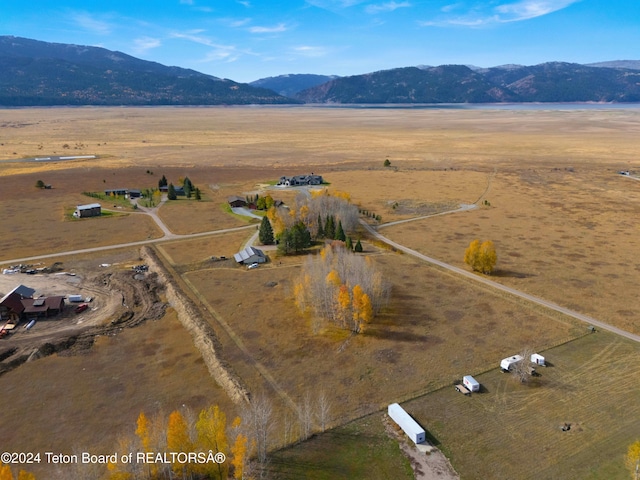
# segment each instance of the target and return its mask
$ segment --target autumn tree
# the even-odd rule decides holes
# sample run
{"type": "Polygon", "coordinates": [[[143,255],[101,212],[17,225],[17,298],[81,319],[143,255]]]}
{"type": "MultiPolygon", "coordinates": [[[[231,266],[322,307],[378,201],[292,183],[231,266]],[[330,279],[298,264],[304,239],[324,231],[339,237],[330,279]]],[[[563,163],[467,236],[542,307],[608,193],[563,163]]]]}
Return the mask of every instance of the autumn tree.
{"type": "Polygon", "coordinates": [[[640,479],[640,440],[637,440],[628,447],[627,453],[625,457],[625,464],[631,474],[631,477],[636,480],[640,479]]]}
{"type": "Polygon", "coordinates": [[[234,442],[231,448],[232,459],[231,462],[234,468],[233,473],[235,480],[242,480],[247,456],[248,442],[248,438],[241,433],[238,433],[234,442]]]}
{"type": "Polygon", "coordinates": [[[355,255],[344,247],[340,241],[334,245],[328,245],[323,248],[318,256],[308,258],[305,262],[300,276],[293,289],[296,304],[302,313],[312,315],[312,324],[316,331],[326,321],[339,327],[358,332],[363,331],[364,325],[368,324],[387,302],[390,290],[390,286],[383,278],[370,259],[355,255]]]}
{"type": "Polygon", "coordinates": [[[246,419],[248,431],[255,442],[255,454],[257,459],[260,464],[265,464],[267,460],[268,447],[273,428],[273,408],[271,402],[263,393],[252,398],[250,405],[247,410],[243,413],[242,417],[246,419]]]}
{"type": "Polygon", "coordinates": [[[493,271],[497,262],[497,256],[493,242],[488,240],[481,243],[476,239],[470,243],[469,247],[465,250],[464,261],[468,265],[475,271],[485,274],[491,274],[493,271]]]}
{"type": "MultiPolygon", "coordinates": [[[[193,451],[193,444],[189,435],[188,429],[188,425],[184,417],[180,412],[176,410],[169,415],[166,438],[168,451],[173,452],[188,452],[193,451]]],[[[182,464],[177,461],[172,464],[172,471],[178,475],[184,475],[190,473],[191,469],[189,464],[182,464]]]]}
{"type": "Polygon", "coordinates": [[[272,227],[270,222],[267,216],[262,218],[261,224],[259,230],[259,241],[264,245],[269,245],[274,243],[274,235],[272,227]]]}
{"type": "MultiPolygon", "coordinates": [[[[226,416],[217,405],[203,409],[200,413],[196,424],[196,428],[198,439],[197,446],[204,451],[221,452],[226,455],[229,453],[226,426],[226,416]]],[[[208,475],[209,478],[224,480],[228,477],[228,462],[222,462],[220,463],[205,463],[202,467],[201,473],[208,475]]]]}

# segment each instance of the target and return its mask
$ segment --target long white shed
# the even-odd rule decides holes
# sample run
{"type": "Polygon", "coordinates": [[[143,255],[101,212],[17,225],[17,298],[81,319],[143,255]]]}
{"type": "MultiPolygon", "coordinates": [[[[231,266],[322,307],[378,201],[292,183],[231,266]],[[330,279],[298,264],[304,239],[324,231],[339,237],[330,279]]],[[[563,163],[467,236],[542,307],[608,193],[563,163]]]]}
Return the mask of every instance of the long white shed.
{"type": "Polygon", "coordinates": [[[395,403],[388,406],[388,414],[390,418],[394,420],[409,437],[413,442],[417,444],[425,442],[426,438],[426,432],[399,404],[395,403]]]}

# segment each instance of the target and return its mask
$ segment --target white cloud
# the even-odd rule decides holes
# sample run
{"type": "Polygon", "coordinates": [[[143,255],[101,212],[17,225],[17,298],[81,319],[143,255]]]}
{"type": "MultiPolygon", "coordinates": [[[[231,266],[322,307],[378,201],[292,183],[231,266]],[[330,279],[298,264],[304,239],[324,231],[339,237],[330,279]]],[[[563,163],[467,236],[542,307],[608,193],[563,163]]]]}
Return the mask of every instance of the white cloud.
{"type": "Polygon", "coordinates": [[[293,47],[291,50],[296,54],[307,57],[321,57],[326,55],[329,53],[325,47],[311,46],[304,45],[304,46],[293,47]]]}
{"type": "Polygon", "coordinates": [[[230,27],[232,28],[236,28],[243,27],[250,23],[253,20],[250,18],[246,18],[242,19],[234,20],[230,19],[226,20],[226,24],[230,27]]]}
{"type": "Polygon", "coordinates": [[[244,7],[249,8],[251,7],[251,5],[249,1],[237,0],[237,3],[244,6],[244,7]]]}
{"type": "Polygon", "coordinates": [[[512,3],[504,3],[490,8],[486,3],[477,3],[467,8],[466,13],[453,15],[452,11],[460,11],[463,7],[461,3],[451,4],[441,8],[442,16],[430,21],[417,22],[422,26],[457,26],[480,27],[494,24],[507,23],[527,20],[550,14],[568,7],[582,0],[522,0],[512,3]]]}
{"type": "Polygon", "coordinates": [[[156,48],[162,45],[161,39],[146,37],[142,37],[134,40],[133,44],[133,51],[138,54],[143,53],[151,49],[156,48]]]}
{"type": "Polygon", "coordinates": [[[180,0],[180,4],[191,5],[195,4],[194,3],[193,0],[180,0]]]}
{"type": "Polygon", "coordinates": [[[307,4],[320,8],[330,10],[334,10],[348,8],[359,4],[364,3],[365,0],[306,0],[307,4]]]}
{"type": "Polygon", "coordinates": [[[84,29],[91,32],[103,35],[107,35],[111,33],[113,29],[112,25],[105,21],[99,20],[94,17],[88,13],[84,12],[79,12],[71,14],[72,20],[78,25],[84,29]]]}
{"type": "Polygon", "coordinates": [[[264,33],[278,33],[286,31],[287,29],[286,25],[283,22],[273,27],[255,26],[248,29],[249,33],[257,33],[259,34],[264,33]]]}
{"type": "Polygon", "coordinates": [[[523,0],[516,3],[500,5],[494,9],[499,16],[501,22],[510,22],[530,19],[549,14],[567,7],[581,0],[523,0]]]}
{"type": "Polygon", "coordinates": [[[399,2],[391,1],[384,4],[368,5],[365,9],[365,11],[370,14],[377,14],[383,12],[390,12],[395,10],[399,8],[404,8],[411,7],[411,4],[407,1],[399,2]]]}

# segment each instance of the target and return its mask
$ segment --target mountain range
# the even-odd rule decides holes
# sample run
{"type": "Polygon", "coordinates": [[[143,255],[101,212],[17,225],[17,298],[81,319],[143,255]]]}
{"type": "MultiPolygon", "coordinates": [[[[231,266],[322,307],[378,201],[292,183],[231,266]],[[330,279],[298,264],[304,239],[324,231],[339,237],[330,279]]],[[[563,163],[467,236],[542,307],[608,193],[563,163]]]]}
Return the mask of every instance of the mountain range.
{"type": "Polygon", "coordinates": [[[0,36],[0,106],[99,105],[200,105],[328,103],[333,104],[489,103],[518,102],[640,102],[640,61],[626,60],[585,64],[551,62],[533,66],[505,65],[489,68],[460,65],[405,67],[345,77],[304,74],[292,74],[266,78],[246,84],[201,73],[193,70],[146,61],[104,48],[45,42],[10,36],[0,36]]]}

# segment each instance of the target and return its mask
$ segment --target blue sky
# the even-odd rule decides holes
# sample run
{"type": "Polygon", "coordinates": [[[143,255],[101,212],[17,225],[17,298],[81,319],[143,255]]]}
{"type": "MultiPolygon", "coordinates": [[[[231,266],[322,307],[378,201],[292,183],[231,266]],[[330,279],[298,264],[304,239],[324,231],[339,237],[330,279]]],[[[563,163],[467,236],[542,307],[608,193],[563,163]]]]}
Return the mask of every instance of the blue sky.
{"type": "Polygon", "coordinates": [[[352,75],[399,67],[419,65],[470,64],[485,67],[514,63],[530,65],[551,61],[586,63],[609,60],[640,59],[640,0],[224,0],[113,0],[98,2],[66,0],[32,0],[28,1],[0,0],[0,34],[20,36],[44,41],[98,46],[169,65],[175,65],[242,82],[289,73],[352,75]]]}

